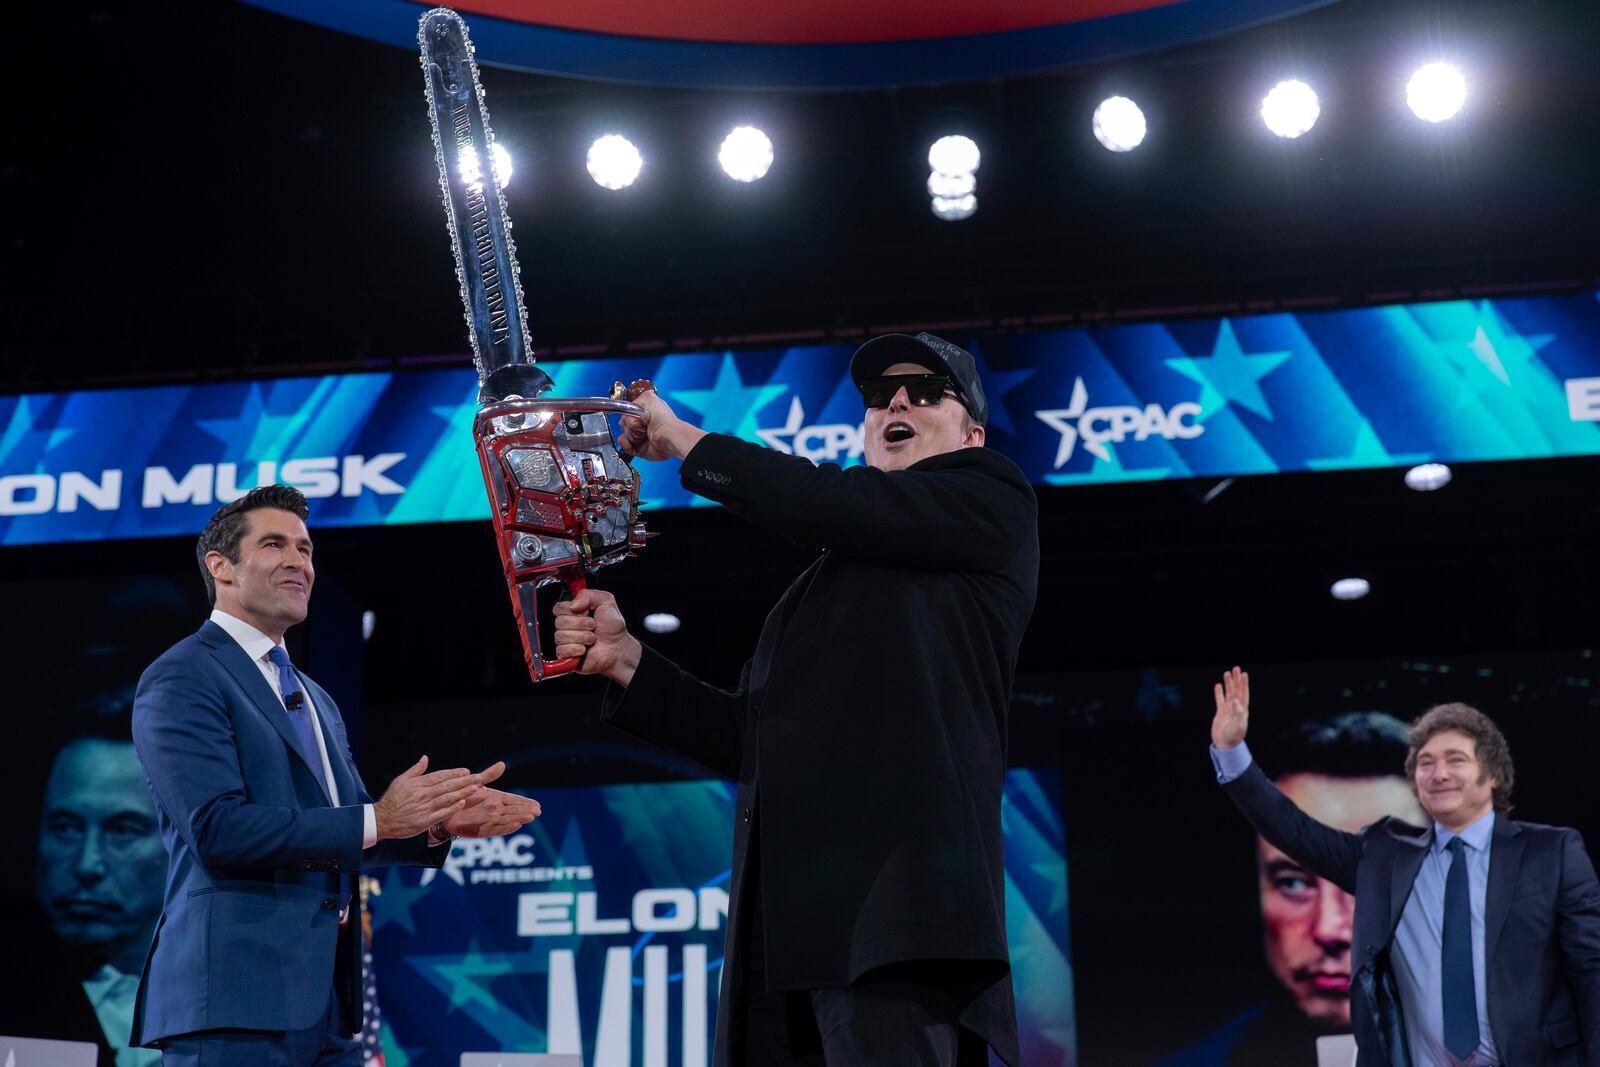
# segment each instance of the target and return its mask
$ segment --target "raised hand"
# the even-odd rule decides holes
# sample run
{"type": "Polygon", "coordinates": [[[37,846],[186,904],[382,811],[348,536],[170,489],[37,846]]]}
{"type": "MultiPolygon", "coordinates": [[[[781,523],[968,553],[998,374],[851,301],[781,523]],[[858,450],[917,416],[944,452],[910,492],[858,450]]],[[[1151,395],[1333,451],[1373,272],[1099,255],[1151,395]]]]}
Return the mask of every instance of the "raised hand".
{"type": "Polygon", "coordinates": [[[641,652],[639,642],[628,633],[625,621],[611,593],[587,587],[568,601],[557,602],[554,607],[555,627],[555,653],[558,658],[581,658],[579,672],[583,674],[603,674],[625,687],[629,683],[638,664],[641,652]]]}
{"type": "MultiPolygon", "coordinates": [[[[538,801],[495,789],[483,788],[463,809],[453,812],[442,820],[445,829],[456,836],[477,838],[499,836],[513,832],[542,814],[538,801]]],[[[501,761],[479,773],[484,785],[499,778],[505,770],[505,764],[501,761]]]]}
{"type": "Polygon", "coordinates": [[[1248,729],[1249,709],[1249,675],[1237,666],[1225,673],[1222,682],[1214,686],[1216,710],[1211,729],[1212,745],[1220,750],[1232,749],[1244,740],[1248,729]]]}
{"type": "Polygon", "coordinates": [[[408,838],[423,832],[449,815],[464,808],[482,789],[482,778],[461,767],[427,773],[428,758],[425,754],[418,762],[396,777],[374,807],[378,839],[408,838]]]}
{"type": "Polygon", "coordinates": [[[644,417],[625,415],[620,418],[622,436],[618,446],[623,454],[653,461],[685,457],[705,432],[690,425],[678,417],[652,387],[647,389],[630,389],[630,399],[645,410],[644,417]]]}

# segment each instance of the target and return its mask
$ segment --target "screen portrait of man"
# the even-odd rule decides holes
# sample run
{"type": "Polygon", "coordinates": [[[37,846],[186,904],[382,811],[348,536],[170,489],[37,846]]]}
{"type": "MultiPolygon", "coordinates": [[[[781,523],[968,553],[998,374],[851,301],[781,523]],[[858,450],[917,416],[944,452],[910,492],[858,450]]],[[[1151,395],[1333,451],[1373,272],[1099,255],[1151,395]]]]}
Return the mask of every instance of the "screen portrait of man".
{"type": "Polygon", "coordinates": [[[131,741],[85,738],[71,742],[56,755],[45,791],[38,838],[37,895],[56,935],[63,943],[93,953],[122,974],[138,977],[161,907],[166,858],[150,796],[131,741]]]}
{"type": "Polygon", "coordinates": [[[149,792],[131,741],[131,691],[105,696],[79,708],[62,723],[64,741],[48,756],[48,774],[40,801],[34,891],[44,922],[20,933],[33,964],[33,976],[0,1011],[0,1032],[21,1036],[92,1042],[100,1048],[99,1067],[143,1067],[160,1062],[159,1051],[128,1048],[135,990],[161,909],[167,859],[149,792]]]}
{"type": "MultiPolygon", "coordinates": [[[[1258,890],[1264,958],[1271,976],[1265,998],[1173,1058],[1161,1062],[1161,1067],[1315,1067],[1317,1037],[1351,1032],[1350,991],[1354,898],[1332,883],[1323,880],[1257,836],[1258,890]]],[[[1409,746],[1406,724],[1375,710],[1335,714],[1306,721],[1261,744],[1261,767],[1301,810],[1326,825],[1354,832],[1388,815],[1421,827],[1428,822],[1403,771],[1409,746]]]]}
{"type": "MultiPolygon", "coordinates": [[[[1268,998],[1228,1063],[1260,1062],[1263,1054],[1294,1057],[1285,1063],[1315,1063],[1315,1036],[1350,1032],[1349,981],[1354,898],[1332,883],[1322,880],[1258,836],[1258,883],[1265,959],[1280,989],[1268,998]]],[[[1353,833],[1385,816],[1394,816],[1420,827],[1428,823],[1403,772],[1408,745],[1405,723],[1387,714],[1367,711],[1343,713],[1307,721],[1263,748],[1262,767],[1301,810],[1324,824],[1353,833]]]]}
{"type": "MultiPolygon", "coordinates": [[[[1258,838],[1260,900],[1266,957],[1273,974],[1291,996],[1295,1005],[1313,1025],[1331,1032],[1348,1032],[1350,1026],[1349,985],[1354,898],[1336,885],[1318,878],[1265,840],[1258,838]]],[[[1424,825],[1426,820],[1405,778],[1398,774],[1352,776],[1348,777],[1322,770],[1296,770],[1278,777],[1277,786],[1303,811],[1324,824],[1353,833],[1385,816],[1395,816],[1415,825],[1424,825]]]]}

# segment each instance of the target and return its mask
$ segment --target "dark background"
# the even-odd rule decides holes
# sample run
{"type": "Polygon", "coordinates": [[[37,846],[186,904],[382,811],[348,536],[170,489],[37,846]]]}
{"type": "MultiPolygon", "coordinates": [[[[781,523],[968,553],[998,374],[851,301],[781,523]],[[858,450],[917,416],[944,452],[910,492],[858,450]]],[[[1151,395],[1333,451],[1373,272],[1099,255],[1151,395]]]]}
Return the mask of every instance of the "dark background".
{"type": "MultiPolygon", "coordinates": [[[[599,84],[485,68],[482,75],[497,134],[521,164],[508,190],[536,345],[542,354],[715,347],[767,338],[851,338],[882,327],[960,322],[993,331],[1110,318],[1332,305],[1582,286],[1597,275],[1595,182],[1600,175],[1600,7],[1587,0],[1346,0],[1260,27],[1143,56],[1041,75],[945,86],[821,93],[732,93],[599,84]],[[944,132],[966,132],[981,143],[977,216],[956,225],[933,219],[925,193],[927,144],[944,132]],[[1422,61],[1453,58],[1470,78],[1465,112],[1438,126],[1417,121],[1404,106],[1404,82],[1422,61]],[[1269,135],[1256,112],[1268,87],[1293,75],[1315,84],[1324,110],[1313,132],[1293,142],[1269,135]],[[722,135],[741,121],[766,126],[779,153],[770,175],[748,187],[725,179],[713,160],[722,135]],[[588,143],[612,129],[630,135],[647,159],[640,182],[619,194],[597,188],[582,167],[588,143]],[[1093,106],[1112,91],[1134,95],[1150,119],[1147,143],[1125,156],[1103,151],[1089,130],[1093,106]]],[[[7,16],[14,57],[1,74],[13,104],[0,150],[5,389],[380,367],[461,354],[466,346],[415,53],[298,23],[239,3],[149,5],[101,2],[25,5],[7,16]]]]}
{"type": "MultiPolygon", "coordinates": [[[[605,85],[485,69],[496,132],[520,160],[509,194],[536,346],[559,357],[851,339],[903,326],[983,334],[1099,322],[1594,288],[1600,275],[1600,7],[1589,0],[1346,0],[1288,20],[1147,56],[1031,77],[905,90],[745,94],[605,85]],[[927,213],[925,147],[951,129],[974,135],[984,150],[975,218],[948,225],[927,213]],[[1470,102],[1456,121],[1428,127],[1403,110],[1403,81],[1420,61],[1445,56],[1468,68],[1470,102]],[[1267,86],[1293,74],[1313,80],[1324,102],[1318,126],[1298,142],[1271,138],[1254,113],[1267,86]],[[739,188],[715,171],[714,148],[728,127],[749,120],[767,127],[780,156],[766,180],[739,188]],[[641,183],[620,195],[598,189],[582,170],[587,143],[612,128],[629,134],[648,159],[641,183]],[[1136,96],[1151,120],[1148,144],[1124,157],[1104,152],[1088,132],[1093,104],[1113,90],[1136,96]]],[[[1595,829],[1585,782],[1596,714],[1589,665],[1600,592],[1600,458],[1464,465],[1445,491],[1413,494],[1392,470],[1240,478],[1205,503],[1214,481],[1040,489],[1042,578],[1013,715],[1016,762],[1063,767],[1083,1063],[1134,1063],[1245,1004],[1260,973],[1248,833],[1216,793],[1204,754],[1211,678],[1236,661],[1254,669],[1263,716],[1374,707],[1408,718],[1438,699],[1474,700],[1503,722],[1521,762],[1522,816],[1595,829]],[[1373,581],[1367,600],[1333,602],[1328,583],[1353,572],[1373,581]],[[1174,1012],[1170,1028],[1150,1025],[1150,1008],[1174,1012]]],[[[468,363],[415,55],[236,5],[33,4],[8,15],[7,136],[0,139],[0,392],[18,392],[468,363]]],[[[360,725],[360,763],[375,788],[422,751],[448,763],[515,757],[512,785],[531,789],[681,773],[598,731],[595,682],[529,686],[487,525],[318,531],[317,608],[290,648],[360,725]]],[[[0,554],[4,668],[13,716],[48,715],[137,672],[205,615],[188,540],[10,548],[0,554]]],[[[685,623],[659,647],[711,680],[732,683],[768,608],[810,555],[712,509],[653,514],[660,536],[641,557],[603,575],[632,621],[668,609],[685,623]]],[[[17,745],[5,757],[17,805],[35,804],[44,771],[17,745]]],[[[8,891],[25,892],[31,862],[6,875],[8,891]]]]}

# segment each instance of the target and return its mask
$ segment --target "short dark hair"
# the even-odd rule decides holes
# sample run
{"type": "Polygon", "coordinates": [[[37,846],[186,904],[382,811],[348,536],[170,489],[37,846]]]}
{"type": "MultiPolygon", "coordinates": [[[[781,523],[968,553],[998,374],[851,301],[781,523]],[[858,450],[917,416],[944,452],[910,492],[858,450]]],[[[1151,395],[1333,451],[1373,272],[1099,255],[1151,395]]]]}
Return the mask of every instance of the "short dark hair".
{"type": "Polygon", "coordinates": [[[1492,790],[1493,805],[1496,811],[1506,813],[1512,811],[1511,795],[1514,785],[1514,766],[1508,744],[1503,734],[1489,717],[1477,709],[1463,703],[1448,703],[1433,706],[1410,725],[1409,732],[1410,747],[1405,762],[1405,771],[1415,790],[1417,754],[1434,736],[1447,731],[1456,731],[1471,737],[1475,743],[1477,756],[1483,775],[1495,777],[1496,783],[1492,790]]]}
{"type": "Polygon", "coordinates": [[[309,513],[306,499],[300,490],[278,484],[251,489],[244,496],[221,507],[214,513],[197,540],[196,556],[210,603],[214,608],[216,601],[215,582],[206,564],[206,556],[213,551],[221,552],[230,562],[237,563],[240,557],[240,544],[248,525],[247,512],[267,508],[291,512],[304,521],[309,513]]]}
{"type": "Polygon", "coordinates": [[[61,715],[53,717],[52,728],[49,736],[50,756],[41,766],[47,775],[60,754],[76,743],[92,741],[133,744],[131,721],[135,690],[132,685],[121,685],[97,693],[72,705],[61,715]]]}
{"type": "Polygon", "coordinates": [[[70,709],[67,719],[73,740],[88,738],[102,740],[132,742],[131,720],[135,691],[133,685],[122,685],[96,694],[76,704],[70,709]]]}
{"type": "Polygon", "coordinates": [[[1270,743],[1271,766],[1275,779],[1298,773],[1310,773],[1339,778],[1400,777],[1409,742],[1406,724],[1394,716],[1381,712],[1369,710],[1344,712],[1306,720],[1285,730],[1270,743]]]}

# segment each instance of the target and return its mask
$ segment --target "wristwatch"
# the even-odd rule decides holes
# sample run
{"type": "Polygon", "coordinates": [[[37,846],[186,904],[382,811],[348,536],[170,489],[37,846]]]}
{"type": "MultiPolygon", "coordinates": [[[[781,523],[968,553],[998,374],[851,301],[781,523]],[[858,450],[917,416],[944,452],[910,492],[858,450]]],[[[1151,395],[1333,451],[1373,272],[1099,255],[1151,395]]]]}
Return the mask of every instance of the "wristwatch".
{"type": "Polygon", "coordinates": [[[457,839],[459,835],[453,833],[447,830],[441,820],[429,828],[429,835],[439,844],[451,842],[457,839]]]}

